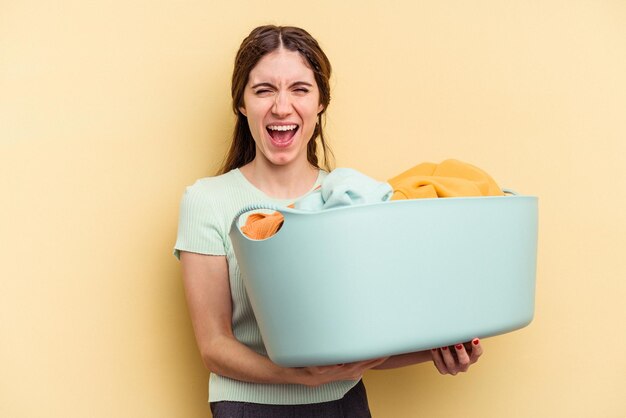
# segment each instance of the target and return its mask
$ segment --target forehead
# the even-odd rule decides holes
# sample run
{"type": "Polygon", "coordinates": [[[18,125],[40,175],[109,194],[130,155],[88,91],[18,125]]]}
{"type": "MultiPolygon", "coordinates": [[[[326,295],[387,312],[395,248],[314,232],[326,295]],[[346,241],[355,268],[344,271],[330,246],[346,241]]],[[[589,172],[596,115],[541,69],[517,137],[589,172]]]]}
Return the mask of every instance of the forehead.
{"type": "Polygon", "coordinates": [[[299,81],[305,81],[314,84],[315,80],[313,72],[307,64],[304,58],[299,52],[281,48],[263,56],[249,74],[249,84],[254,84],[260,82],[269,82],[273,84],[287,84],[299,81]]]}

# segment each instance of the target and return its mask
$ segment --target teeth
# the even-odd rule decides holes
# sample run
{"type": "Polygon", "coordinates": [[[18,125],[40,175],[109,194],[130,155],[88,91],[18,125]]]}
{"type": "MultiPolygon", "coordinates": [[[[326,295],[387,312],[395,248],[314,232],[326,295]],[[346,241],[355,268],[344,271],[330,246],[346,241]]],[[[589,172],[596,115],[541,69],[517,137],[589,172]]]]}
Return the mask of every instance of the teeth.
{"type": "Polygon", "coordinates": [[[268,126],[268,129],[276,131],[284,131],[293,130],[297,128],[297,125],[287,125],[275,126],[272,125],[268,126]]]}

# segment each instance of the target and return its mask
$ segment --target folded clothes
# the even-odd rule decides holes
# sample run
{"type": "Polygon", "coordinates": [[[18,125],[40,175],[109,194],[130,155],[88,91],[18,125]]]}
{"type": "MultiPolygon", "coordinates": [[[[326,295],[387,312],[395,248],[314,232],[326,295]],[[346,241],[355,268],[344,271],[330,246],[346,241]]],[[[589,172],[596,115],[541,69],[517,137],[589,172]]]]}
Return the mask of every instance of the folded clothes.
{"type": "MultiPolygon", "coordinates": [[[[380,182],[352,169],[338,168],[327,175],[320,187],[289,206],[301,210],[316,211],[339,207],[396,200],[426,198],[465,197],[478,196],[500,196],[504,194],[492,177],[478,167],[453,159],[448,159],[439,164],[429,163],[422,163],[384,182],[380,182]]],[[[241,228],[242,232],[250,238],[257,240],[269,238],[278,232],[284,221],[283,215],[278,212],[268,214],[264,213],[252,213],[241,228]]]]}

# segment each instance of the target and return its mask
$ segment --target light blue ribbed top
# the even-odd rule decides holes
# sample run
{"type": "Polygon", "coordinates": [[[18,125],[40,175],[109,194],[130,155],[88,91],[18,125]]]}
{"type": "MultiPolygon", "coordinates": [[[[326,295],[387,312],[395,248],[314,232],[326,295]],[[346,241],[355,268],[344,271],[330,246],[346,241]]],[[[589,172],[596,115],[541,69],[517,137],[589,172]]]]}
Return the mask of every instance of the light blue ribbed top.
{"type": "MultiPolygon", "coordinates": [[[[247,296],[229,236],[230,227],[234,216],[244,207],[250,204],[263,202],[286,207],[296,199],[285,200],[271,198],[251,184],[237,168],[223,175],[199,179],[191,186],[187,187],[181,202],[177,241],[174,248],[174,253],[178,258],[180,250],[209,255],[226,256],[228,262],[230,286],[233,304],[232,321],[233,332],[236,338],[256,352],[263,355],[267,355],[253,311],[247,296]]],[[[261,384],[244,382],[211,373],[209,383],[209,402],[226,400],[270,404],[300,404],[326,402],[342,398],[358,381],[335,382],[314,388],[302,385],[286,384],[261,384]]],[[[318,186],[326,175],[321,169],[318,178],[312,189],[318,186]]]]}

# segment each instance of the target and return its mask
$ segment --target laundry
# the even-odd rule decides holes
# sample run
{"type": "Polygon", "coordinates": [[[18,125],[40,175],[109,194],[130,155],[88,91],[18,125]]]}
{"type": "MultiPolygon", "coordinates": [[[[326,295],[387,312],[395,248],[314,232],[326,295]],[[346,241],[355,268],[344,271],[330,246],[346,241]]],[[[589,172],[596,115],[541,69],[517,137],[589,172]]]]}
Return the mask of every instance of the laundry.
{"type": "Polygon", "coordinates": [[[439,164],[429,163],[422,163],[388,180],[393,190],[392,200],[427,198],[486,196],[503,196],[504,194],[492,177],[480,168],[454,159],[448,159],[439,164]]]}
{"type": "Polygon", "coordinates": [[[393,191],[389,183],[381,182],[371,178],[354,169],[346,168],[337,168],[327,175],[324,179],[320,187],[295,202],[294,207],[299,210],[314,211],[325,210],[333,208],[371,203],[377,203],[387,201],[391,198],[393,191]]]}
{"type": "MultiPolygon", "coordinates": [[[[346,168],[337,168],[327,175],[322,182],[321,185],[294,203],[288,206],[296,209],[308,211],[317,211],[340,207],[388,201],[393,193],[391,186],[387,183],[378,181],[367,176],[354,169],[346,168]]],[[[252,239],[259,240],[268,238],[278,232],[284,221],[283,215],[278,212],[268,213],[255,212],[249,215],[241,229],[244,234],[252,239]]]]}
{"type": "MultiPolygon", "coordinates": [[[[255,240],[263,240],[276,234],[284,222],[284,216],[279,212],[274,212],[269,214],[265,213],[251,213],[246,220],[246,224],[241,227],[241,231],[248,237],[255,240]]],[[[288,206],[293,208],[293,205],[288,206]]]]}
{"type": "MultiPolygon", "coordinates": [[[[439,164],[431,163],[421,163],[384,182],[377,181],[353,169],[339,168],[329,173],[319,187],[289,206],[300,210],[317,211],[340,207],[407,199],[484,196],[503,196],[504,194],[492,177],[480,168],[454,159],[448,159],[439,164]]],[[[242,232],[251,239],[259,240],[269,238],[278,232],[284,221],[283,215],[279,212],[271,213],[252,213],[241,228],[242,232]]]]}

